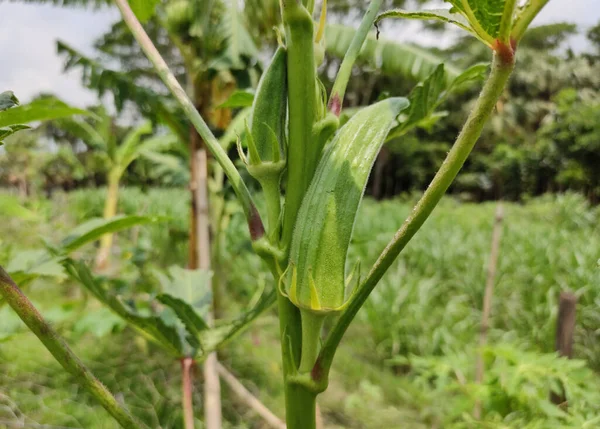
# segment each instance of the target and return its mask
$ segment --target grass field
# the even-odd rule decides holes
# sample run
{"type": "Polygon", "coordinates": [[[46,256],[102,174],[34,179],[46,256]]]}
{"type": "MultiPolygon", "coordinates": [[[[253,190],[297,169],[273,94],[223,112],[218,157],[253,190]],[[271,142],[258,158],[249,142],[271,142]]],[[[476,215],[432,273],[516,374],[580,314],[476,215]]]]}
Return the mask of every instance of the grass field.
{"type": "MultiPolygon", "coordinates": [[[[484,351],[487,372],[482,386],[473,382],[487,265],[496,203],[470,204],[446,198],[387,274],[352,327],[335,362],[330,388],[319,400],[326,428],[450,428],[471,427],[512,428],[600,427],[600,210],[589,207],[577,194],[539,198],[523,204],[506,204],[488,347],[484,351]],[[571,363],[553,356],[558,294],[567,289],[578,295],[575,358],[571,363]],[[567,412],[549,404],[549,391],[558,387],[566,389],[569,405],[567,412]],[[473,424],[470,416],[477,398],[483,403],[483,424],[473,424]]],[[[178,406],[180,395],[179,365],[139,337],[67,279],[49,276],[31,283],[26,292],[103,381],[153,428],[182,428],[178,406]]],[[[32,334],[24,331],[8,307],[0,307],[0,427],[60,427],[93,429],[116,428],[116,424],[60,368],[32,334]]],[[[121,196],[120,212],[169,216],[165,222],[120,233],[115,246],[115,271],[134,291],[152,293],[149,272],[186,261],[187,195],[184,191],[126,189],[121,196]]],[[[27,250],[64,237],[73,226],[102,213],[103,191],[84,191],[26,203],[30,211],[16,219],[0,209],[0,263],[11,263],[27,250]]],[[[272,309],[222,352],[221,361],[276,414],[283,416],[283,401],[276,315],[272,309]]],[[[227,232],[220,243],[216,277],[221,289],[222,311],[226,316],[251,299],[258,283],[271,281],[259,259],[252,254],[241,215],[234,205],[228,208],[227,232]]],[[[359,259],[364,273],[410,211],[412,198],[377,203],[366,200],[356,225],[350,255],[352,262],[359,259]]],[[[229,428],[261,428],[266,426],[224,387],[224,411],[229,428]]],[[[196,386],[197,417],[202,416],[200,381],[196,386]]],[[[77,256],[92,258],[92,245],[77,256]]]]}

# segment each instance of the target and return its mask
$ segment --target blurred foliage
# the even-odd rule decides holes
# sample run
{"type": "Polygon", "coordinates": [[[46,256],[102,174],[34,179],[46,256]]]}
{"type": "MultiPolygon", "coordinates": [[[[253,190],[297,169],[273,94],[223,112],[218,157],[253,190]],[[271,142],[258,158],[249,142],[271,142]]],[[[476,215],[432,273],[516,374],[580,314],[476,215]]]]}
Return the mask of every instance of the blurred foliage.
{"type": "MultiPolygon", "coordinates": [[[[600,412],[597,407],[600,362],[600,351],[597,331],[600,271],[598,265],[600,212],[579,195],[566,194],[535,199],[524,205],[505,203],[506,213],[486,360],[484,385],[474,385],[473,378],[486,269],[494,216],[494,203],[475,205],[446,198],[416,239],[408,247],[375,290],[343,344],[328,392],[319,399],[327,428],[390,428],[400,420],[415,428],[447,427],[460,428],[475,424],[470,417],[475,398],[483,398],[484,419],[479,427],[508,428],[593,427],[600,412]],[[552,356],[559,291],[571,290],[579,297],[574,361],[568,362],[552,356]],[[547,406],[548,392],[560,385],[566,389],[570,399],[568,412],[547,406]]],[[[132,405],[149,425],[179,428],[177,363],[123,325],[121,321],[105,311],[93,297],[85,295],[68,280],[41,278],[32,283],[29,290],[36,304],[69,339],[102,381],[132,405]]],[[[0,420],[92,428],[111,428],[110,420],[51,359],[11,313],[1,312],[0,346],[0,420]]],[[[124,188],[121,213],[168,216],[166,222],[143,225],[118,235],[114,268],[121,279],[112,286],[125,296],[157,294],[161,288],[154,273],[185,259],[188,197],[186,190],[124,188]]],[[[283,415],[277,319],[269,312],[223,350],[222,361],[278,415],[283,415]]],[[[76,223],[102,213],[102,189],[55,194],[51,202],[29,198],[24,206],[44,222],[26,220],[0,225],[0,236],[25,237],[10,248],[2,247],[0,264],[12,259],[18,252],[39,246],[39,237],[62,238],[76,223]]],[[[223,272],[214,275],[224,286],[229,298],[222,317],[231,317],[251,301],[257,290],[269,284],[269,273],[253,253],[242,213],[232,208],[221,253],[223,272]]],[[[368,267],[410,211],[414,197],[408,196],[401,200],[377,202],[367,198],[359,214],[350,251],[351,261],[359,260],[368,267]]],[[[261,422],[227,393],[223,394],[227,428],[260,428],[261,422]]],[[[85,260],[95,253],[90,245],[77,253],[85,260]]],[[[201,383],[196,383],[195,398],[200,405],[201,383]]]]}

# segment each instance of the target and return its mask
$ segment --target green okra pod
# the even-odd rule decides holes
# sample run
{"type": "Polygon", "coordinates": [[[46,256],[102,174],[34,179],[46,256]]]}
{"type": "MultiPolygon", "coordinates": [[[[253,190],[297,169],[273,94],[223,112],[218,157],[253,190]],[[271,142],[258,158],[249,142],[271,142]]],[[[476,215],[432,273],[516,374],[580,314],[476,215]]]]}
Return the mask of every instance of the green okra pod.
{"type": "Polygon", "coordinates": [[[390,128],[400,112],[408,106],[406,98],[390,98],[359,111],[350,121],[341,128],[325,151],[301,206],[292,239],[288,269],[281,279],[280,289],[298,308],[315,313],[325,313],[341,309],[345,301],[346,279],[346,258],[357,212],[371,168],[390,128]]]}
{"type": "Polygon", "coordinates": [[[281,46],[275,53],[271,62],[263,74],[259,83],[252,108],[251,126],[247,127],[245,140],[248,148],[248,157],[242,156],[247,166],[248,172],[260,183],[265,196],[267,208],[267,230],[270,239],[276,240],[278,234],[281,208],[280,193],[280,180],[286,165],[285,154],[286,139],[285,130],[287,115],[287,93],[286,50],[281,46]]]}

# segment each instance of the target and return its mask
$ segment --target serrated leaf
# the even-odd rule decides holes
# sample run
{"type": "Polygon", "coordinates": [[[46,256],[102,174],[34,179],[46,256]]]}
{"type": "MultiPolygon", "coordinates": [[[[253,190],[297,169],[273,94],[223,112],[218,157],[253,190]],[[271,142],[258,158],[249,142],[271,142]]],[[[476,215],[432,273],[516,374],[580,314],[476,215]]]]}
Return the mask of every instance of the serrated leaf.
{"type": "Polygon", "coordinates": [[[65,267],[68,273],[99,300],[115,313],[141,332],[147,337],[155,342],[174,355],[178,357],[183,355],[184,346],[176,328],[167,324],[162,317],[155,315],[143,315],[138,312],[134,306],[127,304],[123,301],[122,297],[106,290],[98,279],[94,277],[88,267],[81,262],[68,259],[65,262],[65,267]]]}
{"type": "MultiPolygon", "coordinates": [[[[466,0],[467,3],[478,23],[486,33],[494,39],[498,37],[505,6],[507,0],[466,0]]],[[[456,0],[446,0],[455,6],[464,3],[464,1],[456,0]]],[[[469,14],[468,9],[465,9],[465,13],[469,14]]]]}
{"type": "Polygon", "coordinates": [[[0,112],[0,128],[2,128],[13,125],[29,123],[36,121],[50,120],[78,115],[90,115],[88,111],[73,107],[56,98],[43,98],[24,105],[20,105],[0,112]]]}
{"type": "Polygon", "coordinates": [[[160,2],[160,0],[129,0],[129,4],[132,10],[138,19],[141,23],[145,23],[149,20],[154,16],[156,11],[156,7],[160,2]]]}
{"type": "Polygon", "coordinates": [[[377,18],[377,22],[383,19],[390,18],[399,18],[423,20],[436,20],[453,24],[470,33],[474,36],[478,37],[476,32],[472,28],[468,20],[461,13],[453,12],[453,9],[433,9],[418,11],[411,11],[400,9],[395,9],[381,13],[377,18]]]}
{"type": "Polygon", "coordinates": [[[91,220],[77,227],[61,242],[60,249],[64,254],[68,254],[89,243],[100,239],[104,234],[117,232],[134,226],[157,222],[162,219],[158,217],[138,216],[117,216],[107,220],[99,218],[91,220]]]}
{"type": "Polygon", "coordinates": [[[207,324],[189,304],[183,300],[172,296],[168,294],[161,294],[157,296],[157,300],[172,309],[185,326],[188,331],[196,338],[200,335],[201,332],[210,328],[207,324]]]}
{"type": "Polygon", "coordinates": [[[37,277],[42,276],[48,276],[62,278],[66,277],[64,270],[61,264],[62,260],[60,257],[53,257],[46,251],[42,249],[30,250],[18,252],[12,258],[6,267],[6,271],[12,274],[33,276],[37,277]]]}
{"type": "Polygon", "coordinates": [[[16,106],[19,105],[19,101],[12,91],[6,91],[1,93],[0,94],[0,112],[16,106]]]}
{"type": "Polygon", "coordinates": [[[254,92],[249,91],[245,90],[235,90],[231,95],[225,102],[217,106],[216,108],[237,108],[248,107],[252,106],[253,101],[255,96],[254,92]]]}

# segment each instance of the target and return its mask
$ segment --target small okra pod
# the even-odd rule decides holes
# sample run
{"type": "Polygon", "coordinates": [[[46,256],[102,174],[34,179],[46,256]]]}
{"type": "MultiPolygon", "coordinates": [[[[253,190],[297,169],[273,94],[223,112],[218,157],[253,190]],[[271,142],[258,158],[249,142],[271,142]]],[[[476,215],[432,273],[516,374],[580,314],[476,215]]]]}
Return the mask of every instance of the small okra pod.
{"type": "Polygon", "coordinates": [[[249,174],[259,182],[262,188],[266,199],[268,224],[267,229],[269,238],[276,240],[279,227],[281,209],[280,194],[280,180],[286,165],[285,154],[285,128],[287,117],[287,85],[286,50],[281,46],[275,53],[270,64],[264,72],[259,82],[252,108],[251,125],[246,127],[245,140],[248,150],[248,157],[241,155],[246,164],[249,174]]]}

